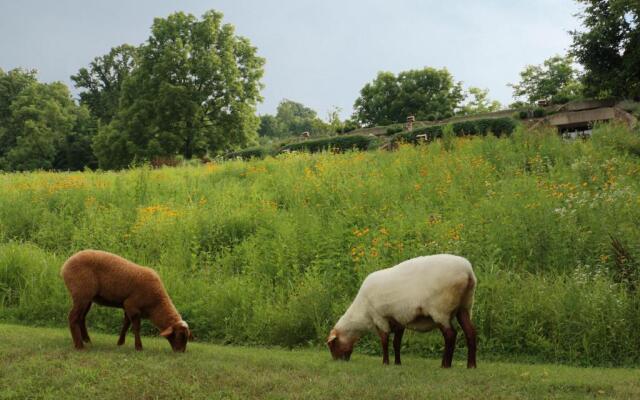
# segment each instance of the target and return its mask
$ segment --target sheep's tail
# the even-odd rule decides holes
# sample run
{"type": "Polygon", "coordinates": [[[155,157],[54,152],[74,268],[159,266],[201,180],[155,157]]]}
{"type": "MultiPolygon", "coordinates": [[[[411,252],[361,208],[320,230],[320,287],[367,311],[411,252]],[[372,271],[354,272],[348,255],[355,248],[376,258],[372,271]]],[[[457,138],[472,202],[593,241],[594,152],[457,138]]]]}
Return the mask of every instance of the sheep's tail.
{"type": "Polygon", "coordinates": [[[474,295],[475,289],[477,282],[475,275],[472,270],[471,270],[468,276],[468,281],[467,286],[463,294],[461,304],[461,308],[468,310],[470,317],[471,317],[474,300],[474,295]]]}

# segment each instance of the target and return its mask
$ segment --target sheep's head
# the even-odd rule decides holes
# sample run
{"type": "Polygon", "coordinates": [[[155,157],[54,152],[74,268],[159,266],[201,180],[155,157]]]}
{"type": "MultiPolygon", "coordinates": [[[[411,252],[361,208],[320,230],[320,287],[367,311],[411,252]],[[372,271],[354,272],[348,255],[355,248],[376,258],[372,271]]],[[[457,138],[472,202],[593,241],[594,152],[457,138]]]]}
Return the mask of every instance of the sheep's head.
{"type": "Polygon", "coordinates": [[[357,338],[352,337],[344,335],[339,331],[334,328],[331,331],[327,339],[327,344],[334,360],[340,360],[349,361],[353,350],[354,345],[357,340],[357,338]]]}
{"type": "Polygon", "coordinates": [[[181,320],[177,323],[171,326],[170,326],[160,333],[160,335],[168,339],[174,352],[186,352],[187,341],[193,340],[193,337],[186,322],[181,320]]]}

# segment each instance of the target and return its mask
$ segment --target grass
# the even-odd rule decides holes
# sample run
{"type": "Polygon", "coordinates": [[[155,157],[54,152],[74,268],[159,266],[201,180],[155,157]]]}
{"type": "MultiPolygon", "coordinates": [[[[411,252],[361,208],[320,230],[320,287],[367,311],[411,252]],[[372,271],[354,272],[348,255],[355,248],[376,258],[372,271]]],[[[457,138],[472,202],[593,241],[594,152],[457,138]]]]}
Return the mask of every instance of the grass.
{"type": "MultiPolygon", "coordinates": [[[[553,131],[517,129],[510,137],[447,137],[422,146],[403,145],[393,152],[293,153],[246,162],[234,161],[155,169],[144,167],[115,172],[90,171],[71,173],[0,173],[0,322],[37,326],[65,327],[69,296],[57,272],[65,259],[82,248],[109,250],[158,271],[179,311],[201,340],[227,344],[299,347],[321,345],[329,330],[350,303],[367,274],[416,256],[444,252],[462,255],[471,261],[479,281],[473,315],[486,358],[569,363],[574,365],[636,367],[640,365],[640,291],[640,141],[640,131],[613,125],[597,126],[591,140],[565,141],[553,131]],[[625,252],[616,252],[612,240],[620,241],[625,252]]],[[[406,353],[433,358],[440,352],[440,339],[432,335],[406,335],[406,353]]],[[[91,313],[94,330],[108,333],[119,326],[121,315],[98,309],[91,313]]],[[[372,335],[360,342],[360,352],[375,354],[378,340],[372,335]]]]}
{"type": "Polygon", "coordinates": [[[129,398],[144,399],[181,398],[198,399],[257,398],[280,399],[344,399],[360,398],[375,399],[404,398],[473,399],[480,398],[503,399],[541,398],[554,399],[614,398],[631,399],[640,397],[640,383],[637,369],[581,368],[540,364],[534,365],[479,361],[479,369],[473,370],[464,369],[463,353],[457,352],[454,367],[449,370],[439,369],[439,360],[405,356],[402,366],[382,366],[380,357],[367,356],[356,353],[349,363],[331,361],[327,351],[315,349],[289,351],[276,348],[269,349],[192,343],[185,354],[173,354],[164,339],[143,337],[144,352],[134,352],[130,337],[124,347],[116,347],[116,336],[92,333],[93,344],[84,352],[73,351],[68,330],[7,325],[0,325],[0,399],[35,399],[86,398],[115,399],[129,398]]]}

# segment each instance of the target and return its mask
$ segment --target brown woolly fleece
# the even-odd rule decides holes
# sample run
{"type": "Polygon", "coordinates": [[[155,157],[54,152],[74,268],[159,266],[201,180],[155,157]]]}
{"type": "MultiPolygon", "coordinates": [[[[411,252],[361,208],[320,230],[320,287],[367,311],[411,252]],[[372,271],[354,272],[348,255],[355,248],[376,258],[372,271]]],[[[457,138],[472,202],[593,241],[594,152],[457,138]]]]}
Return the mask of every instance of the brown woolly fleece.
{"type": "Polygon", "coordinates": [[[118,344],[122,345],[130,323],[133,325],[137,350],[143,349],[139,337],[140,318],[147,318],[161,331],[161,335],[167,337],[175,351],[185,351],[187,338],[191,336],[187,324],[182,319],[167,293],[158,274],[152,269],[138,265],[115,254],[96,250],[83,250],[70,257],[63,265],[60,272],[73,300],[73,306],[69,314],[69,324],[75,348],[83,349],[83,342],[89,342],[85,320],[92,303],[113,307],[123,308],[125,312],[124,323],[118,344]]]}

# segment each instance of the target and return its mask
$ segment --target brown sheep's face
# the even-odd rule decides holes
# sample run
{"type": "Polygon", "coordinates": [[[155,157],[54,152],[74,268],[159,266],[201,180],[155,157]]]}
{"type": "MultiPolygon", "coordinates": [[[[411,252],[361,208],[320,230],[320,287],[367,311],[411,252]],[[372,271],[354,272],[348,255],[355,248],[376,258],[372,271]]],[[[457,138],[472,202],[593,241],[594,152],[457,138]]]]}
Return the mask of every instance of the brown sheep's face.
{"type": "Polygon", "coordinates": [[[357,338],[346,337],[337,330],[333,328],[327,339],[327,344],[334,360],[340,360],[349,361],[353,350],[354,345],[357,340],[357,338]]]}
{"type": "Polygon", "coordinates": [[[193,337],[186,322],[182,321],[177,323],[161,332],[161,336],[166,337],[170,344],[174,352],[185,352],[186,350],[187,342],[193,339],[193,337]]]}

